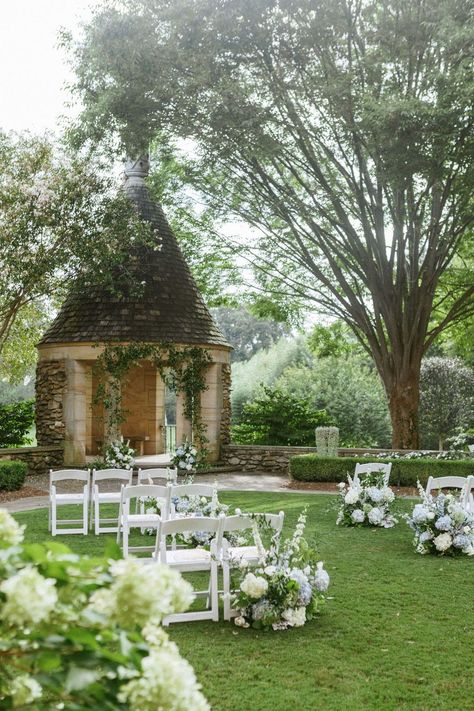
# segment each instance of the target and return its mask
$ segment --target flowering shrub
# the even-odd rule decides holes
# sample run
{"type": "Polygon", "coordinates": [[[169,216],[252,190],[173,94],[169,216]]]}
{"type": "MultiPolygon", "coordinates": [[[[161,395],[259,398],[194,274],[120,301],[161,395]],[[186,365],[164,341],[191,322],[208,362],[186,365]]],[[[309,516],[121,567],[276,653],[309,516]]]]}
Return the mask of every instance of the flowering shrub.
{"type": "Polygon", "coordinates": [[[185,440],[181,445],[176,448],[174,457],[172,459],[172,463],[175,468],[185,474],[188,474],[194,471],[199,465],[197,449],[189,442],[185,440]]]}
{"type": "MultiPolygon", "coordinates": [[[[192,587],[176,572],[163,565],[144,566],[132,558],[121,560],[94,559],[75,555],[65,546],[57,543],[23,544],[23,529],[4,509],[0,511],[0,708],[14,708],[28,706],[35,709],[71,708],[92,709],[98,708],[119,709],[124,704],[132,711],[147,711],[159,708],[165,711],[209,711],[209,706],[201,692],[192,668],[181,656],[160,625],[165,615],[186,610],[193,600],[192,587]]],[[[119,552],[113,545],[107,552],[109,558],[119,552]]]]}
{"type": "Polygon", "coordinates": [[[418,488],[422,500],[422,504],[416,504],[411,514],[405,516],[409,526],[414,532],[414,545],[417,552],[421,554],[430,553],[444,555],[456,555],[461,554],[474,555],[474,515],[468,512],[461,503],[464,492],[458,495],[439,493],[438,497],[426,493],[419,483],[418,488]]]}
{"type": "Polygon", "coordinates": [[[468,452],[461,450],[450,449],[450,450],[441,451],[435,455],[433,451],[427,450],[423,450],[409,451],[403,454],[395,451],[391,451],[374,454],[365,453],[361,455],[362,457],[382,459],[400,459],[404,460],[419,459],[456,460],[460,460],[468,458],[472,455],[468,452]]]}
{"type": "Polygon", "coordinates": [[[248,571],[243,560],[238,568],[234,587],[238,590],[233,596],[232,605],[239,610],[239,616],[234,619],[237,626],[279,630],[301,626],[308,620],[312,619],[319,610],[329,583],[329,577],[317,555],[316,550],[309,545],[303,536],[306,522],[306,511],[299,516],[293,536],[285,541],[279,551],[273,545],[268,552],[264,551],[261,540],[256,534],[256,542],[260,555],[260,563],[252,573],[248,571]]]}
{"type": "Polygon", "coordinates": [[[336,524],[349,526],[365,525],[389,528],[394,526],[397,520],[390,511],[390,506],[396,497],[391,488],[385,485],[383,472],[373,472],[362,477],[358,480],[354,480],[348,475],[348,483],[342,482],[338,485],[340,502],[336,524]]]}
{"type": "Polygon", "coordinates": [[[125,442],[122,437],[120,441],[112,443],[108,446],[105,452],[104,459],[106,467],[111,468],[126,469],[128,470],[133,469],[135,462],[135,450],[129,446],[129,441],[125,442]]]}

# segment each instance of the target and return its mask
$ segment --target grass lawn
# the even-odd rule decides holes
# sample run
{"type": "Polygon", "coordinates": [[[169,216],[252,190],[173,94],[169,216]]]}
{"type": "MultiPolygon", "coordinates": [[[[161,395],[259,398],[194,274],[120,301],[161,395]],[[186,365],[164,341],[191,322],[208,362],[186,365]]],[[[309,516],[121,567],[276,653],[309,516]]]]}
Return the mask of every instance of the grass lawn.
{"type": "MultiPolygon", "coordinates": [[[[335,524],[335,511],[329,508],[334,497],[298,494],[231,492],[220,495],[222,500],[244,510],[285,512],[285,530],[292,526],[302,508],[308,506],[308,536],[313,535],[331,578],[330,597],[321,616],[302,628],[284,632],[268,633],[240,629],[229,623],[197,622],[170,626],[170,634],[195,669],[214,711],[309,711],[316,708],[325,711],[435,710],[460,711],[472,707],[474,694],[474,559],[423,557],[415,553],[411,543],[411,532],[403,521],[391,530],[337,528],[335,524]]],[[[27,524],[26,538],[31,541],[47,539],[47,511],[41,510],[16,515],[18,521],[27,524]]],[[[100,553],[108,536],[63,536],[59,539],[81,553],[100,553]]]]}

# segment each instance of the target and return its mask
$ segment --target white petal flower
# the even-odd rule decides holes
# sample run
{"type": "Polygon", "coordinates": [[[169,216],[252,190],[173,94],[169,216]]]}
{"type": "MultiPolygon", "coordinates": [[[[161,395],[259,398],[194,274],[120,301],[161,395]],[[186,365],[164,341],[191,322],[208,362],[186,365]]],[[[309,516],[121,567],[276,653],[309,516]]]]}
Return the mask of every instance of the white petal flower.
{"type": "Polygon", "coordinates": [[[12,516],[8,512],[6,509],[0,509],[0,547],[8,547],[17,545],[22,542],[23,536],[24,526],[20,526],[12,516]]]}
{"type": "Polygon", "coordinates": [[[56,605],[58,598],[54,579],[45,578],[32,566],[27,566],[11,577],[1,583],[0,589],[6,596],[6,600],[0,611],[0,617],[12,625],[22,627],[39,624],[49,618],[56,605]]]}

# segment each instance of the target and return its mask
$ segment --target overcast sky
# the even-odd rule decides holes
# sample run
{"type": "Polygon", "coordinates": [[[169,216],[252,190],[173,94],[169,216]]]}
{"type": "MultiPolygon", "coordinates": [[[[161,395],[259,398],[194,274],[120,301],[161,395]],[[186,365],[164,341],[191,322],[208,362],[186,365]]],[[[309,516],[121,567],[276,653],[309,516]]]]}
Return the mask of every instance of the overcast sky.
{"type": "Polygon", "coordinates": [[[68,97],[63,87],[71,75],[65,62],[65,53],[57,46],[60,27],[71,29],[77,28],[81,20],[88,17],[91,0],[0,0],[0,127],[4,130],[29,130],[36,132],[55,129],[60,115],[66,112],[64,104],[68,97]]]}

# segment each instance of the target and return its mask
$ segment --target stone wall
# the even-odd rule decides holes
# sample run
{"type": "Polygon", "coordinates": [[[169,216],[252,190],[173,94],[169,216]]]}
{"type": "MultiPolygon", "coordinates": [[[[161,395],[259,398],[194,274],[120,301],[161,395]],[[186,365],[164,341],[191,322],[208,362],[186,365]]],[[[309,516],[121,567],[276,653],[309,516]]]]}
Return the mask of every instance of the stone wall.
{"type": "MultiPolygon", "coordinates": [[[[270,471],[288,473],[289,461],[291,457],[301,454],[317,454],[316,447],[265,446],[229,444],[222,447],[221,454],[221,460],[224,464],[232,466],[237,470],[246,471],[270,471]]],[[[337,456],[345,457],[361,456],[366,453],[375,455],[385,452],[398,452],[403,453],[404,450],[390,450],[363,448],[358,449],[352,448],[340,448],[337,456]]],[[[440,452],[433,452],[434,456],[440,452]]]]}
{"type": "Polygon", "coordinates": [[[54,446],[62,446],[65,436],[65,428],[63,408],[63,400],[66,389],[66,375],[65,360],[52,360],[46,361],[40,360],[37,365],[36,376],[36,402],[35,406],[36,428],[36,435],[38,443],[41,447],[54,446]]]}
{"type": "Polygon", "coordinates": [[[223,363],[222,366],[221,376],[222,380],[222,406],[220,422],[220,440],[221,446],[229,445],[230,441],[231,415],[231,367],[229,363],[223,363]]]}
{"type": "Polygon", "coordinates": [[[46,473],[51,469],[56,469],[62,467],[63,463],[63,448],[60,446],[40,446],[36,447],[10,448],[0,449],[0,460],[19,460],[28,463],[28,474],[42,474],[46,473]]]}

